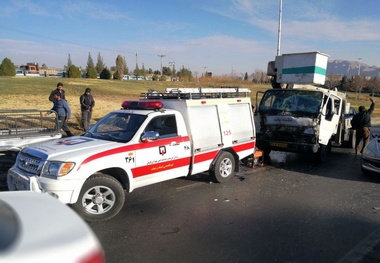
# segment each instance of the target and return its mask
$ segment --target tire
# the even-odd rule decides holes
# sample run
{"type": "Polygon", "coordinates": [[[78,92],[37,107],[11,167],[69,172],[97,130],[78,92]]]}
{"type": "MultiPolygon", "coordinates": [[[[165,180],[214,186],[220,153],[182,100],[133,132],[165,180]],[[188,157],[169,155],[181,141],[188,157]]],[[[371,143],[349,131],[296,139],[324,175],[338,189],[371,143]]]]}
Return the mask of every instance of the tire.
{"type": "Polygon", "coordinates": [[[232,154],[224,151],[220,155],[217,159],[215,164],[211,169],[209,173],[212,178],[213,178],[215,182],[222,183],[227,181],[233,177],[235,172],[235,160],[232,154]]]}
{"type": "Polygon", "coordinates": [[[355,130],[351,130],[350,132],[349,139],[348,141],[344,141],[342,145],[345,148],[355,149],[355,146],[356,134],[355,130]]]}
{"type": "Polygon", "coordinates": [[[326,145],[323,145],[321,143],[317,153],[315,153],[315,160],[317,164],[321,164],[326,160],[329,149],[330,148],[326,145]]]}
{"type": "Polygon", "coordinates": [[[105,174],[96,174],[86,180],[82,188],[76,203],[72,205],[73,208],[84,220],[93,222],[109,220],[119,213],[124,204],[125,196],[124,190],[121,184],[114,178],[105,174]]]}
{"type": "Polygon", "coordinates": [[[356,139],[356,130],[352,130],[350,133],[349,144],[348,144],[350,149],[355,149],[356,139]]]}
{"type": "Polygon", "coordinates": [[[5,155],[6,156],[0,156],[0,191],[6,191],[8,190],[7,181],[7,173],[10,168],[14,165],[15,161],[16,161],[14,157],[9,156],[5,155]]]}

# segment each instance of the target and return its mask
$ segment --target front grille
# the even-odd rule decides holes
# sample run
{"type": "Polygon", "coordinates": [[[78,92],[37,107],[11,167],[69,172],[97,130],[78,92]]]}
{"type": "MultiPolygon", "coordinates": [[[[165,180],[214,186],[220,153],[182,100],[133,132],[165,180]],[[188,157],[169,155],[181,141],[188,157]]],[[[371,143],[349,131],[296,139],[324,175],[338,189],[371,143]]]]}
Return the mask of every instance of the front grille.
{"type": "Polygon", "coordinates": [[[20,152],[17,157],[17,161],[16,163],[18,168],[34,175],[38,175],[40,170],[42,167],[42,162],[40,158],[38,157],[23,153],[24,152],[20,152]]]}

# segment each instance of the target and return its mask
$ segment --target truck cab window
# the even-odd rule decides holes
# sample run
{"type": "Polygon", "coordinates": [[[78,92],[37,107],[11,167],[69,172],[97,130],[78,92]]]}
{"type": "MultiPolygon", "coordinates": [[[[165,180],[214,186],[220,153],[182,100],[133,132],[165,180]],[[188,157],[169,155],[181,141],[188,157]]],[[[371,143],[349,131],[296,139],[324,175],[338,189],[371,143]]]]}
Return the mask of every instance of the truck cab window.
{"type": "Polygon", "coordinates": [[[158,132],[159,134],[159,138],[164,138],[173,137],[177,136],[177,127],[176,120],[174,115],[170,115],[170,116],[157,117],[151,120],[145,129],[145,132],[150,131],[158,132]]]}

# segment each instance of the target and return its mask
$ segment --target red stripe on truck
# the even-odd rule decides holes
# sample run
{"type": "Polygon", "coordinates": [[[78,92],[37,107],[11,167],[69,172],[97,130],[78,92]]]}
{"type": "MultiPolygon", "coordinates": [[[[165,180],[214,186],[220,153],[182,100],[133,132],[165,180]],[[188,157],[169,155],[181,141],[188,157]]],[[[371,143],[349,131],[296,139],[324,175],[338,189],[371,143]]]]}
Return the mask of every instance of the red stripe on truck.
{"type": "MultiPolygon", "coordinates": [[[[194,164],[202,162],[207,161],[213,160],[221,149],[219,149],[217,150],[204,153],[195,153],[194,160],[194,164]]],[[[237,153],[247,150],[252,149],[252,153],[254,152],[255,142],[256,141],[250,141],[250,142],[234,146],[231,148],[237,153]]]]}
{"type": "Polygon", "coordinates": [[[163,162],[158,163],[150,165],[146,165],[141,167],[132,168],[133,179],[134,178],[155,173],[169,170],[185,166],[190,166],[190,162],[191,158],[190,157],[186,157],[186,158],[179,159],[163,162]]]}
{"type": "Polygon", "coordinates": [[[133,151],[155,147],[166,145],[173,142],[179,143],[189,141],[189,137],[187,136],[183,136],[185,137],[178,136],[180,137],[174,137],[165,139],[161,139],[145,143],[141,143],[123,146],[121,147],[108,150],[101,152],[98,153],[88,157],[79,165],[78,170],[79,170],[81,166],[86,164],[90,162],[104,157],[107,156],[113,155],[125,152],[133,151]]]}

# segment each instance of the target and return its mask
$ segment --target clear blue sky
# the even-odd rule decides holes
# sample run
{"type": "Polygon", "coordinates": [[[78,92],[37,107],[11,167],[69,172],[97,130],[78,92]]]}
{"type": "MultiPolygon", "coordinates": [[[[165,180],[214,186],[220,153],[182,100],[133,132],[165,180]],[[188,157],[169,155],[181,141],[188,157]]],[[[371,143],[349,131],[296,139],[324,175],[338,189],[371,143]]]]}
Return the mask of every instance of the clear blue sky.
{"type": "MultiPolygon", "coordinates": [[[[99,51],[107,67],[114,66],[117,55],[125,56],[129,69],[134,69],[137,61],[139,66],[159,71],[162,56],[162,66],[170,66],[169,62],[173,62],[177,71],[184,66],[199,76],[206,70],[216,75],[236,73],[252,73],[256,70],[266,70],[268,61],[274,60],[277,50],[279,7],[280,0],[139,0],[66,0],[62,1],[46,0],[2,0],[0,10],[2,21],[0,25],[0,61],[7,57],[16,65],[34,62],[61,69],[67,62],[70,53],[73,64],[85,68],[89,52],[96,64],[99,51]]],[[[282,17],[282,29],[280,50],[281,54],[314,51],[319,51],[330,55],[330,60],[342,59],[356,61],[361,57],[361,62],[370,66],[380,66],[380,0],[359,1],[355,0],[283,0],[282,17]]]]}

